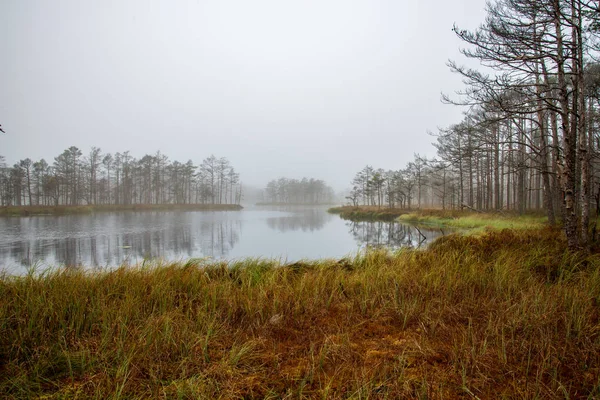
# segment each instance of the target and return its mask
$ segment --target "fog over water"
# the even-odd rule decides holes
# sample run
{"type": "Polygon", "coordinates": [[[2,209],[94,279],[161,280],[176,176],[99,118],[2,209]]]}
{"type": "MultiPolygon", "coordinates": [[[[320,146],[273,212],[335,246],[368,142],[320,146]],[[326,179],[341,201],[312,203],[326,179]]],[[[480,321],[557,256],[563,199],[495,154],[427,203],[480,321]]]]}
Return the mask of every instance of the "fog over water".
{"type": "Polygon", "coordinates": [[[456,0],[440,2],[377,0],[280,1],[272,0],[93,1],[8,0],[0,2],[0,123],[7,134],[0,134],[0,152],[9,166],[24,158],[52,160],[66,148],[77,145],[86,154],[93,145],[108,153],[130,151],[135,158],[160,151],[176,160],[199,162],[212,153],[227,157],[238,170],[244,183],[262,187],[268,180],[282,175],[294,178],[310,176],[325,180],[339,190],[347,187],[355,172],[367,163],[386,169],[399,169],[416,153],[434,155],[427,131],[460,120],[460,109],[439,103],[440,92],[451,92],[462,87],[459,77],[451,75],[444,62],[459,58],[459,42],[451,31],[454,22],[471,29],[483,20],[484,0],[456,0]]]}

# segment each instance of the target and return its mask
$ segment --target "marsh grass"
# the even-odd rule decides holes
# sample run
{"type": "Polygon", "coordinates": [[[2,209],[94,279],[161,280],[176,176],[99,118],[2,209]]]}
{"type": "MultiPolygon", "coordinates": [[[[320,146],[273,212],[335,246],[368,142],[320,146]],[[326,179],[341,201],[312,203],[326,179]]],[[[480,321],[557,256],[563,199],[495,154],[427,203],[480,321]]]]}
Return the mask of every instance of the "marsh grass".
{"type": "Polygon", "coordinates": [[[9,398],[355,398],[595,398],[600,396],[600,256],[569,253],[559,232],[548,228],[522,231],[507,230],[490,232],[477,236],[449,235],[433,243],[427,250],[404,250],[395,254],[373,251],[340,261],[298,262],[288,266],[262,259],[211,264],[199,259],[179,264],[156,264],[99,272],[63,269],[17,277],[4,275],[0,281],[0,393],[9,398]]]}
{"type": "Polygon", "coordinates": [[[489,229],[498,230],[508,229],[517,230],[526,230],[542,228],[547,222],[547,218],[540,214],[531,214],[519,215],[511,213],[477,213],[469,211],[452,211],[432,209],[428,210],[413,211],[402,215],[398,217],[398,221],[403,222],[422,225],[443,226],[449,227],[457,229],[466,230],[470,233],[481,233],[489,229]]]}

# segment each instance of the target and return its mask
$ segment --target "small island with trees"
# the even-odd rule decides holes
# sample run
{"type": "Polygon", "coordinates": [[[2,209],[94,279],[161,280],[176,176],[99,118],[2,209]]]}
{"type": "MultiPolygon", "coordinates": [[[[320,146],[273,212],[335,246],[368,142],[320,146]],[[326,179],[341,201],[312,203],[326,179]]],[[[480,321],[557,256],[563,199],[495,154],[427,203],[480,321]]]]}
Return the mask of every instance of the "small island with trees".
{"type": "Polygon", "coordinates": [[[28,158],[21,160],[12,167],[6,166],[0,157],[0,215],[66,214],[105,211],[134,211],[180,209],[185,210],[239,210],[243,194],[239,175],[226,158],[212,155],[204,159],[200,165],[195,165],[191,159],[186,162],[172,161],[159,151],[152,155],[146,155],[138,159],[131,156],[129,151],[113,154],[103,154],[100,148],[93,147],[85,157],[79,148],[72,146],[55,158],[52,164],[43,159],[35,162],[28,158]]]}
{"type": "Polygon", "coordinates": [[[258,202],[257,205],[328,205],[335,204],[335,191],[322,180],[312,178],[292,179],[283,177],[278,179],[274,179],[268,182],[265,188],[260,194],[262,201],[258,202]]]}

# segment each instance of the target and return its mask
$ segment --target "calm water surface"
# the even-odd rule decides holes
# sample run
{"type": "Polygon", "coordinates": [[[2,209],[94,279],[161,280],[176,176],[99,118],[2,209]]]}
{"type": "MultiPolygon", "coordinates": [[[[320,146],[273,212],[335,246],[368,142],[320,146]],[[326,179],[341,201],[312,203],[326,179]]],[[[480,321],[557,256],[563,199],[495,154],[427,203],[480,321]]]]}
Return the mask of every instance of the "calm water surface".
{"type": "Polygon", "coordinates": [[[404,246],[417,246],[425,244],[442,235],[440,230],[421,230],[426,239],[412,226],[397,223],[377,222],[349,222],[326,212],[326,208],[302,207],[277,208],[255,207],[240,211],[220,212],[199,212],[179,211],[157,212],[121,212],[84,215],[17,217],[0,218],[0,269],[16,274],[24,273],[32,264],[41,267],[65,265],[81,265],[87,267],[103,267],[139,263],[146,259],[185,260],[191,258],[211,257],[217,259],[235,259],[247,257],[275,258],[290,261],[302,259],[339,258],[359,251],[367,246],[382,246],[395,249],[404,246]]]}

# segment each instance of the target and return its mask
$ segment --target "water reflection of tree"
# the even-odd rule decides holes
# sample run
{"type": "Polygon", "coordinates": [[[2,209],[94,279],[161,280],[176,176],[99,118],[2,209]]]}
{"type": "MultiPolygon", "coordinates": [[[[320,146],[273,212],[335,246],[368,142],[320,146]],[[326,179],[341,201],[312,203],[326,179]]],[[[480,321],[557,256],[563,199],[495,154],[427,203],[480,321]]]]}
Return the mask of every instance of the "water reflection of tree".
{"type": "Polygon", "coordinates": [[[241,222],[239,221],[229,220],[231,221],[207,222],[203,222],[200,226],[200,235],[197,235],[202,239],[200,242],[200,249],[202,254],[206,256],[217,257],[226,257],[238,241],[241,231],[241,222]]]}
{"type": "Polygon", "coordinates": [[[164,257],[171,258],[187,258],[203,256],[220,257],[227,256],[240,239],[241,221],[228,220],[216,221],[202,221],[199,225],[185,224],[177,224],[168,228],[157,231],[146,231],[140,234],[127,234],[122,237],[122,248],[130,249],[135,258],[151,259],[164,257]]]}
{"type": "Polygon", "coordinates": [[[362,246],[385,247],[395,249],[403,247],[418,247],[429,243],[438,237],[442,236],[442,232],[438,231],[423,229],[418,229],[414,226],[391,222],[374,221],[370,222],[361,222],[349,221],[345,224],[349,227],[349,231],[361,247],[362,246]]]}
{"type": "Polygon", "coordinates": [[[226,256],[239,241],[241,230],[241,222],[233,220],[210,220],[195,224],[175,224],[159,230],[144,230],[137,232],[116,233],[112,235],[96,235],[85,237],[71,237],[60,239],[37,239],[18,241],[11,244],[1,258],[7,264],[20,265],[26,268],[39,263],[48,266],[113,266],[125,263],[136,263],[143,260],[160,258],[171,259],[211,256],[217,258],[226,256]]]}
{"type": "Polygon", "coordinates": [[[313,231],[322,229],[326,223],[332,218],[332,216],[320,209],[305,209],[290,215],[268,218],[266,222],[269,228],[282,232],[302,230],[303,231],[313,231]]]}

